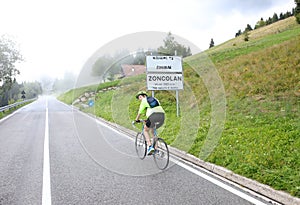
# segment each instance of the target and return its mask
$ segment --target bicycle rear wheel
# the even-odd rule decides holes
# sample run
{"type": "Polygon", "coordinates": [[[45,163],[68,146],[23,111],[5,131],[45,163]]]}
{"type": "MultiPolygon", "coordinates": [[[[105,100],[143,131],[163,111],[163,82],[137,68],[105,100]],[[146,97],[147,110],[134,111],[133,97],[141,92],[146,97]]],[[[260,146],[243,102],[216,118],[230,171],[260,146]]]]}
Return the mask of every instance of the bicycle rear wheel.
{"type": "Polygon", "coordinates": [[[147,150],[147,146],[146,141],[144,134],[139,132],[140,133],[137,133],[135,140],[135,144],[136,152],[137,154],[140,159],[144,159],[146,155],[147,150]]]}
{"type": "Polygon", "coordinates": [[[169,152],[167,144],[162,138],[157,138],[154,145],[155,149],[155,151],[153,155],[155,163],[158,168],[162,170],[166,169],[169,163],[169,152]]]}

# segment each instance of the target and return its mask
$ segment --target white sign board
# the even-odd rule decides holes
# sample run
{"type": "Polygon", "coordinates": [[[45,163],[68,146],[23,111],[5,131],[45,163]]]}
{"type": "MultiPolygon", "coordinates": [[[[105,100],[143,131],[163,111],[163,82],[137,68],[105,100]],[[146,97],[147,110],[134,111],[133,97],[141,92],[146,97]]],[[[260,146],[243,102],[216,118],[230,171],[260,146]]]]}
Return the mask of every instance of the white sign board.
{"type": "Polygon", "coordinates": [[[182,62],[182,58],[178,56],[146,56],[147,81],[147,89],[150,90],[181,90],[183,89],[183,85],[182,62]]]}
{"type": "Polygon", "coordinates": [[[146,64],[147,72],[165,72],[163,73],[172,72],[182,72],[182,58],[178,56],[146,56],[146,64]]]}
{"type": "Polygon", "coordinates": [[[147,76],[147,86],[148,90],[182,90],[183,88],[183,75],[179,73],[148,73],[147,76]]]}

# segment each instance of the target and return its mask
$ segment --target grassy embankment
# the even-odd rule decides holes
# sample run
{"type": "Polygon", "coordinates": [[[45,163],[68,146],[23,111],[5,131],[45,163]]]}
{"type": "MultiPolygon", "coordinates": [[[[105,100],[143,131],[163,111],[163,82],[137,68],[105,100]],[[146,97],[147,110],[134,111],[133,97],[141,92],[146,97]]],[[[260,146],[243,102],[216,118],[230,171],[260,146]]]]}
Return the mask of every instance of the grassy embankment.
{"type": "MultiPolygon", "coordinates": [[[[226,103],[226,120],[216,147],[205,160],[227,168],[239,174],[271,186],[276,189],[285,191],[300,198],[300,82],[300,26],[295,24],[294,18],[290,18],[272,25],[250,32],[250,41],[245,42],[242,36],[228,41],[205,52],[212,61],[220,76],[225,89],[226,103]]],[[[212,126],[212,94],[205,84],[205,80],[198,74],[207,60],[203,60],[203,54],[198,54],[185,59],[184,64],[185,90],[180,92],[181,117],[176,117],[176,111],[174,93],[165,91],[160,91],[155,94],[160,100],[166,110],[167,120],[165,125],[160,134],[172,145],[188,152],[198,157],[207,136],[212,126]]],[[[124,84],[128,85],[117,89],[97,94],[95,107],[86,109],[96,115],[127,127],[131,127],[130,122],[135,116],[138,104],[134,97],[134,93],[140,89],[145,89],[145,74],[132,79],[114,82],[119,85],[124,84]]],[[[59,99],[69,103],[81,92],[71,91],[64,96],[67,101],[60,97],[59,99]]],[[[105,87],[105,84],[101,84],[101,89],[105,87]]]]}
{"type": "Polygon", "coordinates": [[[22,104],[10,109],[3,112],[0,112],[0,119],[1,119],[9,115],[20,108],[32,102],[27,102],[23,104],[22,104]]]}

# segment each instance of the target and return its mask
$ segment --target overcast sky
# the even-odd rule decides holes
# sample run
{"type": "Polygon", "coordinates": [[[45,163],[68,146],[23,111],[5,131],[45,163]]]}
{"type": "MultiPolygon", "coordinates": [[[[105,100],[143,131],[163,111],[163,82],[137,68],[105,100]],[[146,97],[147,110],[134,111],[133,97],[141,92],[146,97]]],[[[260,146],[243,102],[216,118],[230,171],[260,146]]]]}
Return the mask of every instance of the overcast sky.
{"type": "Polygon", "coordinates": [[[153,31],[170,32],[190,41],[201,50],[207,50],[212,37],[216,45],[231,39],[239,29],[243,30],[248,23],[253,27],[261,17],[265,19],[272,17],[275,11],[278,15],[282,12],[291,11],[295,6],[294,0],[215,0],[211,1],[205,0],[175,0],[171,1],[161,0],[144,1],[140,0],[110,0],[106,1],[92,0],[0,0],[0,35],[8,35],[20,44],[20,50],[26,61],[17,66],[21,72],[21,76],[17,77],[18,81],[26,81],[39,80],[41,76],[46,75],[53,77],[62,77],[65,71],[72,71],[78,73],[87,60],[93,53],[104,45],[122,36],[138,32],[153,31]]]}

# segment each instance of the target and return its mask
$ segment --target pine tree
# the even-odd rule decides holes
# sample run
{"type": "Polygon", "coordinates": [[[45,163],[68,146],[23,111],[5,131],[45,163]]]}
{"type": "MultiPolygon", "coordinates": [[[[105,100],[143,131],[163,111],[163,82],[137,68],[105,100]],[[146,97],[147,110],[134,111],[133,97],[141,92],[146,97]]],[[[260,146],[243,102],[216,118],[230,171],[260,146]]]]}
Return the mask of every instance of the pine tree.
{"type": "Polygon", "coordinates": [[[272,23],[274,23],[278,21],[279,19],[277,14],[275,12],[272,19],[272,23]]]}
{"type": "Polygon", "coordinates": [[[235,34],[235,37],[237,37],[241,35],[242,34],[241,29],[235,34]]]}
{"type": "Polygon", "coordinates": [[[253,30],[250,24],[247,24],[247,25],[244,32],[248,32],[253,30]]]}
{"type": "Polygon", "coordinates": [[[215,47],[214,46],[214,42],[213,37],[210,42],[209,48],[215,47]]]}
{"type": "Polygon", "coordinates": [[[189,46],[187,47],[181,44],[176,41],[174,36],[173,36],[170,31],[167,35],[167,37],[163,40],[164,42],[164,46],[161,46],[157,49],[158,53],[162,54],[163,55],[173,55],[182,56],[183,58],[188,56],[192,55],[191,50],[189,46]]]}
{"type": "Polygon", "coordinates": [[[249,34],[247,30],[244,32],[244,41],[249,41],[249,34]]]}
{"type": "Polygon", "coordinates": [[[264,22],[263,18],[261,18],[260,21],[257,22],[254,28],[255,29],[262,27],[266,25],[265,20],[264,22]]]}

